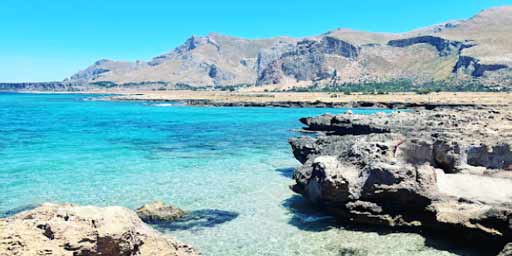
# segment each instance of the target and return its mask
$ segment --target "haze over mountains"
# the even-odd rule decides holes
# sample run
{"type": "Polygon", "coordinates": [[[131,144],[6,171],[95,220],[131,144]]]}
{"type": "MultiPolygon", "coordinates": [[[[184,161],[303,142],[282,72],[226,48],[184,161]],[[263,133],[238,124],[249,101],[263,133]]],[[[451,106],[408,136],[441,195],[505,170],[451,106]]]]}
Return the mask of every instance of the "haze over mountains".
{"type": "Polygon", "coordinates": [[[379,83],[406,80],[418,86],[426,83],[439,82],[455,85],[465,83],[476,83],[491,86],[512,87],[512,6],[487,9],[467,20],[448,22],[400,34],[363,32],[346,29],[337,29],[314,37],[302,38],[281,37],[253,40],[239,38],[213,33],[203,36],[193,36],[182,45],[170,52],[154,58],[148,62],[127,62],[108,60],[100,60],[65,80],[65,84],[80,85],[149,87],[153,88],[247,86],[277,85],[288,87],[298,85],[329,85],[349,83],[379,83]]]}

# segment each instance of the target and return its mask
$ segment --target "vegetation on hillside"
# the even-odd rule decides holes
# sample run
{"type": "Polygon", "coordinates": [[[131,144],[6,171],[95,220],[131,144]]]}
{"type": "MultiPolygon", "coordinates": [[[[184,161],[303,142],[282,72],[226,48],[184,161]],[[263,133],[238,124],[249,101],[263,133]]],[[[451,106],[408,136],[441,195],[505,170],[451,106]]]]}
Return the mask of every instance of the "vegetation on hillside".
{"type": "MultiPolygon", "coordinates": [[[[397,92],[415,92],[418,94],[426,94],[434,92],[507,92],[512,91],[512,89],[507,87],[491,86],[482,84],[477,81],[469,81],[465,83],[455,84],[445,81],[432,81],[418,85],[409,80],[402,79],[399,80],[384,82],[345,83],[324,85],[317,84],[313,84],[309,86],[293,87],[291,89],[283,90],[276,89],[272,90],[265,90],[265,92],[322,92],[343,93],[348,95],[352,93],[375,94],[385,94],[397,92]]],[[[222,91],[238,91],[242,89],[252,87],[248,84],[217,86],[196,86],[180,83],[173,86],[163,81],[118,84],[107,81],[90,83],[93,85],[106,88],[121,87],[129,87],[151,85],[160,85],[161,87],[153,90],[180,90],[203,91],[209,91],[213,90],[222,91]]]]}
{"type": "Polygon", "coordinates": [[[497,86],[493,87],[476,82],[469,82],[462,84],[452,84],[442,81],[433,81],[417,85],[413,84],[410,80],[400,80],[385,82],[348,83],[329,85],[320,85],[316,84],[306,87],[294,87],[285,91],[294,92],[339,92],[347,94],[355,93],[374,94],[384,94],[396,92],[415,92],[419,94],[427,94],[433,92],[439,92],[443,91],[448,92],[491,92],[510,91],[510,89],[497,86]]]}

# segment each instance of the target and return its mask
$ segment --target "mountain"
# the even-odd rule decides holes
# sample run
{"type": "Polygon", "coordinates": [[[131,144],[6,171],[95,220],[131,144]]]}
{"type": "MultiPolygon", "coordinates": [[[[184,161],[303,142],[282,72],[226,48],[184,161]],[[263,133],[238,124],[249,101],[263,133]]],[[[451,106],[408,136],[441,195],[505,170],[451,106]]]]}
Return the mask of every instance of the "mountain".
{"type": "Polygon", "coordinates": [[[254,40],[244,39],[213,33],[201,37],[193,36],[182,45],[170,52],[154,58],[148,62],[124,62],[108,60],[102,60],[64,80],[70,84],[112,86],[162,87],[169,88],[283,85],[288,86],[301,85],[321,85],[381,83],[406,80],[415,85],[436,82],[453,85],[471,83],[512,88],[512,6],[487,9],[467,20],[448,22],[400,34],[386,33],[374,33],[342,29],[333,30],[321,35],[305,38],[280,37],[254,40]]]}

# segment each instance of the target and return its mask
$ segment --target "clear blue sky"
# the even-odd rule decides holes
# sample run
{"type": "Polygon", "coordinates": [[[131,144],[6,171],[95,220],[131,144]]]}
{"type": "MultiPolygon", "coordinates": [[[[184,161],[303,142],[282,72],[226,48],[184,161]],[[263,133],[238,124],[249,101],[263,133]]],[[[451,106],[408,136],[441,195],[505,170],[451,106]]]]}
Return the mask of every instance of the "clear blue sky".
{"type": "Polygon", "coordinates": [[[208,1],[198,0],[178,1],[164,0],[0,0],[0,81],[6,82],[62,80],[78,70],[86,67],[97,59],[105,58],[119,60],[147,60],[162,53],[168,52],[192,35],[203,35],[213,32],[249,38],[258,38],[285,35],[297,37],[320,34],[329,30],[341,27],[378,32],[401,32],[449,20],[468,18],[483,9],[494,6],[512,5],[512,0],[344,0],[212,0],[208,1]]]}

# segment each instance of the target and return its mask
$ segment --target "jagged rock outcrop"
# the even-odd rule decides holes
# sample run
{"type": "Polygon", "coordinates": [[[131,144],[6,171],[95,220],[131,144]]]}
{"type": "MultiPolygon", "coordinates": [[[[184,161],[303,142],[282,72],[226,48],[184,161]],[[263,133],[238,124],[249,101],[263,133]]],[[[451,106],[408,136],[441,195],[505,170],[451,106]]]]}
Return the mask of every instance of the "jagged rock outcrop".
{"type": "Polygon", "coordinates": [[[181,218],[185,215],[185,211],[171,205],[167,205],[159,200],[151,203],[142,206],[136,210],[137,215],[144,221],[148,223],[153,223],[174,221],[175,220],[181,218]]]}
{"type": "Polygon", "coordinates": [[[359,48],[347,42],[326,35],[319,40],[308,39],[300,41],[290,50],[282,54],[279,58],[268,65],[263,71],[258,78],[257,84],[277,84],[283,82],[285,76],[297,81],[316,80],[323,80],[336,75],[335,70],[328,65],[328,56],[335,56],[342,57],[349,60],[357,58],[359,54],[359,48]]]}
{"type": "Polygon", "coordinates": [[[0,256],[32,256],[41,255],[70,256],[133,256],[137,255],[158,256],[175,256],[198,255],[191,247],[177,242],[152,229],[141,221],[133,211],[120,207],[107,207],[103,208],[88,206],[45,204],[32,210],[25,211],[8,218],[0,219],[0,256]]]}
{"type": "Polygon", "coordinates": [[[269,49],[261,49],[258,54],[256,64],[258,78],[256,82],[261,81],[261,77],[267,77],[269,76],[262,73],[267,72],[271,72],[271,70],[278,70],[277,66],[273,68],[268,68],[268,67],[277,65],[277,61],[284,53],[293,50],[294,44],[279,42],[274,45],[269,49]]]}
{"type": "Polygon", "coordinates": [[[509,108],[496,109],[490,108],[463,108],[447,109],[440,108],[429,111],[424,110],[368,115],[341,114],[300,119],[308,131],[317,131],[318,137],[302,137],[289,139],[294,155],[303,165],[294,172],[295,183],[291,189],[315,203],[321,204],[342,221],[393,226],[419,227],[451,233],[460,239],[475,241],[488,241],[493,250],[512,240],[512,119],[509,108]]]}

